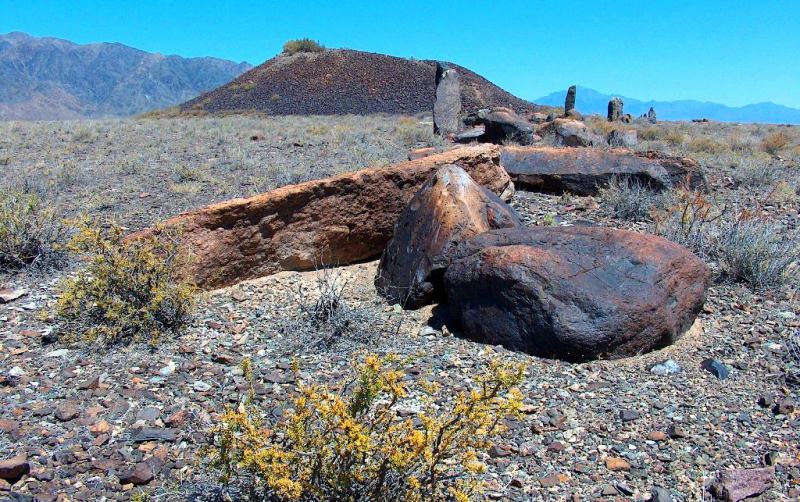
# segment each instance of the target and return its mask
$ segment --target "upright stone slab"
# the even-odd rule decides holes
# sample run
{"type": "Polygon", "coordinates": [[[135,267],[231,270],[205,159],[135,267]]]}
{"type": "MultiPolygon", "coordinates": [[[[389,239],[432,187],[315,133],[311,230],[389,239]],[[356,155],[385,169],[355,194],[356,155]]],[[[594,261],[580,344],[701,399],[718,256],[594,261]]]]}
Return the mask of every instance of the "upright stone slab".
{"type": "Polygon", "coordinates": [[[569,115],[571,111],[575,109],[576,91],[576,86],[572,84],[568,89],[566,96],[565,103],[565,116],[569,115]]]}
{"type": "Polygon", "coordinates": [[[650,107],[646,115],[647,121],[653,124],[657,123],[657,119],[656,112],[653,107],[650,107]]]}
{"type": "Polygon", "coordinates": [[[608,121],[618,121],[622,118],[623,114],[623,103],[622,99],[618,97],[614,97],[609,101],[607,117],[608,121]]]}
{"type": "Polygon", "coordinates": [[[457,133],[459,129],[459,124],[461,113],[461,93],[459,76],[455,69],[449,68],[437,62],[435,89],[435,98],[433,110],[434,133],[445,137],[457,133]]]}

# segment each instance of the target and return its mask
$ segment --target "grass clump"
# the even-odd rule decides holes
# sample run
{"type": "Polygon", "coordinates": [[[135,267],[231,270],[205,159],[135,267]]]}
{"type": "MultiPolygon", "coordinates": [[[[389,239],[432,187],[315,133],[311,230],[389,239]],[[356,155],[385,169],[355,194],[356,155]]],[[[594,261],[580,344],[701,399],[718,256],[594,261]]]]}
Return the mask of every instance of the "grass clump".
{"type": "Polygon", "coordinates": [[[68,244],[70,250],[83,256],[87,266],[74,276],[63,280],[55,314],[65,341],[74,343],[82,341],[104,345],[143,340],[155,345],[162,336],[176,333],[187,323],[194,304],[195,287],[180,276],[181,259],[177,247],[177,233],[172,230],[161,230],[159,235],[124,239],[122,228],[114,224],[104,229],[84,221],[79,224],[79,231],[68,244]]]}
{"type": "Polygon", "coordinates": [[[653,210],[664,206],[668,198],[666,194],[657,191],[637,179],[622,179],[616,176],[610,179],[608,184],[599,191],[600,198],[606,203],[615,217],[635,221],[645,221],[651,219],[651,214],[653,210]]]}
{"type": "Polygon", "coordinates": [[[324,386],[300,384],[297,397],[278,423],[266,423],[263,415],[248,399],[235,410],[226,411],[214,433],[210,450],[212,465],[221,470],[223,482],[239,481],[260,500],[293,501],[374,501],[470,500],[480,494],[482,486],[477,477],[485,468],[477,454],[490,446],[491,438],[504,430],[503,421],[520,415],[522,395],[516,387],[523,379],[522,365],[505,365],[496,360],[489,363],[473,388],[453,395],[448,404],[436,408],[433,401],[444,396],[434,384],[420,384],[421,389],[411,389],[395,357],[369,355],[356,366],[352,383],[337,391],[324,386]],[[403,417],[397,408],[413,395],[421,394],[422,410],[414,417],[403,417]]]}
{"type": "Polygon", "coordinates": [[[766,136],[762,141],[761,146],[764,151],[775,156],[781,150],[789,145],[790,139],[786,133],[782,131],[776,131],[766,136]]]}
{"type": "Polygon", "coordinates": [[[323,52],[326,48],[317,41],[307,38],[300,39],[288,40],[283,47],[283,54],[291,55],[302,52],[323,52]]]}
{"type": "Polygon", "coordinates": [[[55,268],[65,263],[67,255],[65,246],[68,230],[51,206],[45,205],[37,193],[24,189],[5,188],[0,190],[0,271],[10,271],[32,266],[47,268],[55,268]]]}

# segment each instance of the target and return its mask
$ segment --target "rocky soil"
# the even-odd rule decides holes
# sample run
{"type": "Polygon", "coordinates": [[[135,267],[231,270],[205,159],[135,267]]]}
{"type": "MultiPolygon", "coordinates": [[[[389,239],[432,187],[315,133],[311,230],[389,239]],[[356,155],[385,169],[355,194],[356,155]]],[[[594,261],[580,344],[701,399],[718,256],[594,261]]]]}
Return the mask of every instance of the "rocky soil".
{"type": "MultiPolygon", "coordinates": [[[[436,379],[447,390],[462,389],[481,366],[494,355],[526,364],[525,416],[485,454],[489,498],[499,500],[648,500],[654,488],[664,488],[678,501],[708,499],[702,487],[719,473],[734,468],[772,467],[772,487],[754,500],[798,500],[800,493],[800,416],[795,408],[799,389],[784,378],[793,358],[790,342],[800,328],[800,297],[794,287],[755,292],[745,286],[718,279],[709,290],[706,304],[695,327],[672,347],[626,359],[573,364],[540,358],[466,341],[450,328],[445,309],[431,306],[407,313],[385,303],[372,286],[377,261],[337,268],[348,281],[344,299],[360,321],[353,335],[329,347],[315,345],[316,334],[303,323],[302,298],[315,296],[317,272],[286,272],[205,294],[190,327],[178,338],[163,341],[155,350],[144,344],[103,350],[93,347],[65,347],[54,341],[53,329],[39,314],[56,300],[56,282],[65,272],[5,276],[4,285],[27,293],[0,307],[0,479],[0,500],[126,500],[145,492],[160,500],[195,500],[221,493],[216,478],[204,465],[207,432],[226,405],[235,405],[247,387],[238,363],[251,357],[256,369],[256,395],[261,405],[277,418],[298,384],[290,368],[291,358],[298,357],[304,381],[336,384],[347,374],[353,357],[366,351],[412,356],[406,368],[409,379],[436,379]],[[703,362],[714,358],[729,374],[719,379],[721,368],[703,362]]],[[[512,202],[526,224],[599,225],[651,232],[651,225],[614,219],[598,197],[554,196],[519,191],[512,202]]],[[[709,178],[719,199],[754,201],[764,194],[726,182],[730,173],[713,168],[709,178]]],[[[766,204],[761,209],[792,226],[797,224],[797,208],[766,204]]],[[[154,183],[146,188],[149,197],[131,197],[125,204],[175,198],[154,183]]],[[[73,208],[93,191],[78,184],[65,195],[73,208]]],[[[170,203],[192,207],[204,199],[225,197],[208,184],[209,194],[170,203]]],[[[146,202],[133,219],[135,226],[149,223],[146,202]]],[[[23,149],[17,145],[0,153],[16,158],[23,149]]],[[[306,147],[308,164],[323,154],[306,147]]],[[[100,147],[90,140],[84,149],[98,156],[100,147]]]]}

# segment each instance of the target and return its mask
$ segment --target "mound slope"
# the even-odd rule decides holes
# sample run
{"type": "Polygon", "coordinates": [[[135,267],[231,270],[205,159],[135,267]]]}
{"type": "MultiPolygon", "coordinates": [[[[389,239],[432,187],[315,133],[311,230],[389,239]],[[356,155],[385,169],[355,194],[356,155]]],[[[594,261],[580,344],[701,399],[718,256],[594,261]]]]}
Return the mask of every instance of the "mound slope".
{"type": "MultiPolygon", "coordinates": [[[[372,53],[343,49],[330,49],[323,52],[280,55],[243,74],[231,82],[180,105],[183,112],[197,111],[214,113],[238,111],[257,111],[275,115],[303,115],[366,114],[375,113],[410,114],[432,110],[436,62],[428,60],[414,60],[372,53]]],[[[449,64],[460,73],[462,88],[462,102],[467,112],[486,106],[506,106],[519,112],[534,110],[533,104],[512,95],[475,73],[461,66],[449,64]]]]}

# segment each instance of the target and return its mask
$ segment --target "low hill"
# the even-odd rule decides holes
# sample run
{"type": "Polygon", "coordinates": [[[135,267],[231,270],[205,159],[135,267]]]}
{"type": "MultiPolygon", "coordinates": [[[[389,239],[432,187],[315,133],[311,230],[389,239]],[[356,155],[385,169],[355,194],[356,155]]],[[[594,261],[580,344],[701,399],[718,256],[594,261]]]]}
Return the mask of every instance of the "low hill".
{"type": "MultiPolygon", "coordinates": [[[[689,120],[697,118],[705,118],[718,121],[752,123],[777,123],[800,124],[800,110],[768,102],[747,105],[740,107],[732,107],[716,103],[691,100],[667,101],[646,101],[620,96],[624,102],[624,111],[635,116],[640,116],[652,107],[656,110],[658,118],[666,120],[689,120]]],[[[592,89],[578,86],[576,96],[576,109],[585,114],[606,114],[608,102],[614,95],[602,93],[592,89]]],[[[563,107],[566,90],[557,91],[536,100],[539,104],[563,107]]]]}
{"type": "Polygon", "coordinates": [[[117,43],[98,43],[81,45],[65,40],[50,37],[40,38],[17,32],[0,35],[0,119],[68,119],[92,117],[114,117],[127,116],[184,102],[204,91],[217,87],[249,69],[252,65],[213,58],[186,58],[150,53],[117,43]]]}
{"type": "MultiPolygon", "coordinates": [[[[330,49],[320,52],[302,52],[291,55],[280,55],[245,73],[231,82],[180,105],[183,112],[224,112],[257,111],[275,115],[300,115],[367,114],[374,113],[409,114],[432,111],[436,61],[407,59],[385,55],[344,49],[330,49]]],[[[475,73],[458,65],[449,64],[461,74],[462,99],[465,109],[471,111],[484,106],[506,106],[520,111],[535,109],[533,104],[512,95],[475,73]]]]}

